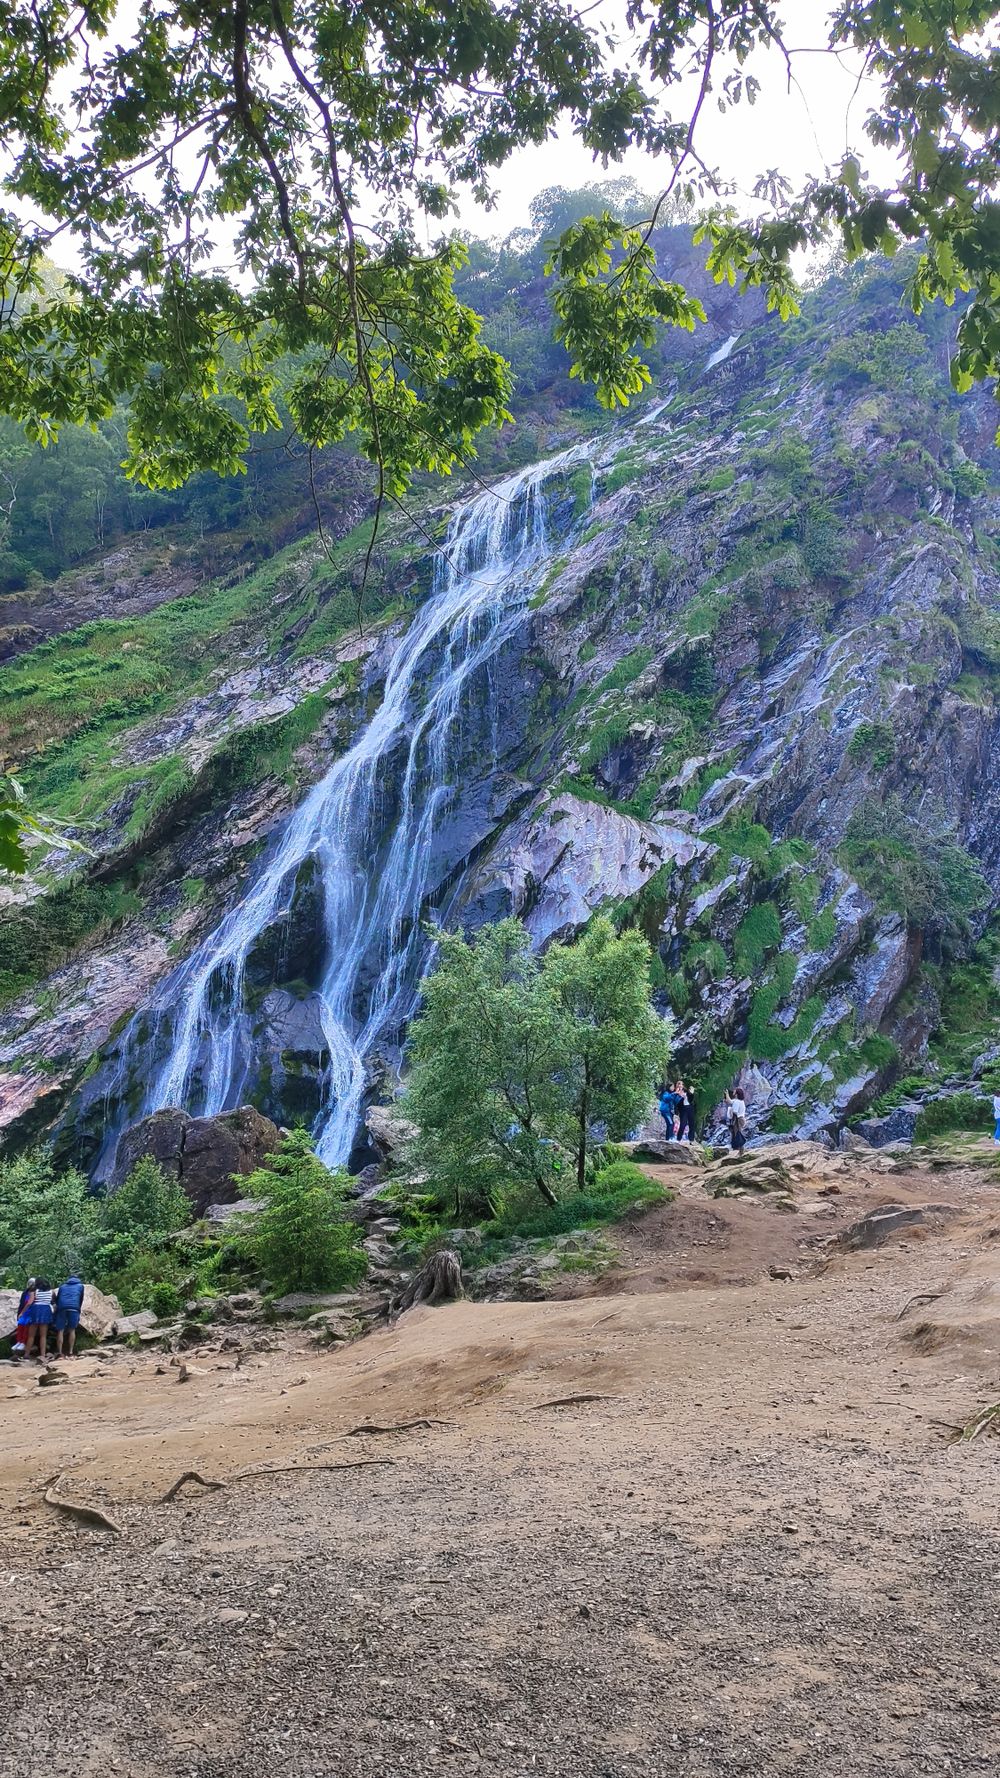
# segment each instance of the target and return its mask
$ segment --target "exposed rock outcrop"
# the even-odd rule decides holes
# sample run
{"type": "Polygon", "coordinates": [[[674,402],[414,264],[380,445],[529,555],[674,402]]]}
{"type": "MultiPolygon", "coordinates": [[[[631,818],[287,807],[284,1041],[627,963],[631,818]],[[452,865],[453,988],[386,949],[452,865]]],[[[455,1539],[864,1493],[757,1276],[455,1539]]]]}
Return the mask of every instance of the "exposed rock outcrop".
{"type": "Polygon", "coordinates": [[[253,1172],[279,1146],[280,1134],[276,1125],[250,1105],[210,1118],[195,1118],[175,1107],[153,1113],[125,1131],[119,1142],[111,1184],[120,1185],[140,1159],[150,1156],[176,1177],[192,1201],[196,1215],[202,1215],[209,1206],[236,1202],[242,1196],[241,1179],[253,1172]]]}

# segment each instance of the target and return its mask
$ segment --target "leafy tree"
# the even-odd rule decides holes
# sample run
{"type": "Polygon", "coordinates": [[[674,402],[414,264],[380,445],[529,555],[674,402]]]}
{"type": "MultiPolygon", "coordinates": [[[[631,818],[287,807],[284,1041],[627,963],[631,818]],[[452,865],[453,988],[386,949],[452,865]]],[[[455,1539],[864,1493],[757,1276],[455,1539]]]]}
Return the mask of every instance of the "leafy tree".
{"type": "Polygon", "coordinates": [[[994,0],[840,0],[829,21],[830,52],[856,51],[883,92],[865,127],[871,140],[897,149],[898,178],[884,190],[867,182],[859,153],[796,195],[777,170],[758,169],[759,218],[741,220],[702,153],[698,121],[708,100],[724,110],[756,100],[762,57],[784,58],[791,76],[797,51],[772,0],[699,0],[630,7],[626,23],[639,42],[635,68],[622,67],[612,31],[567,0],[374,3],[363,8],[329,0],[234,0],[232,7],[140,6],[131,24],[105,0],[14,0],[0,20],[0,121],[11,162],[4,184],[17,205],[0,220],[0,406],[45,440],[65,421],[99,422],[128,397],[128,471],[150,485],[176,486],[200,467],[230,473],[244,464],[250,432],[276,427],[281,381],[293,425],[308,449],[354,434],[392,491],[419,469],[446,469],[468,453],[477,430],[504,415],[509,385],[502,359],[480,339],[477,315],[453,293],[465,248],[451,236],[422,249],[426,220],[442,223],[462,187],[488,202],[497,170],[523,145],[542,145],[562,118],[607,163],[636,145],[668,163],[660,204],[640,222],[627,184],[612,207],[581,218],[551,197],[538,216],[561,230],[551,249],[558,333],[608,405],[628,400],[648,375],[639,352],[659,320],[693,327],[701,310],[678,283],[658,273],[648,236],[670,203],[718,200],[700,231],[714,276],[765,290],[771,307],[794,312],[793,252],[832,238],[847,257],[924,242],[912,303],[974,291],[960,326],[956,384],[993,373],[1000,351],[997,184],[1000,143],[994,0]],[[75,246],[76,270],[63,275],[51,263],[66,239],[75,246]]]}
{"type": "Polygon", "coordinates": [[[650,946],[634,928],[617,935],[610,919],[595,918],[575,945],[553,945],[542,962],[541,985],[552,992],[563,1014],[565,1057],[561,1080],[567,1091],[569,1122],[567,1137],[575,1153],[576,1182],[580,1191],[585,1187],[588,1158],[595,1144],[594,1126],[602,1128],[612,1140],[620,1140],[640,1121],[648,1109],[652,1084],[664,1074],[669,1057],[669,1028],[651,1006],[649,984],[650,946]]]}
{"type": "Polygon", "coordinates": [[[191,1201],[177,1180],[170,1177],[154,1159],[146,1157],[138,1162],[121,1186],[101,1200],[99,1221],[102,1239],[123,1238],[132,1246],[143,1245],[158,1237],[173,1234],[192,1220],[191,1201]]]}
{"type": "Polygon", "coordinates": [[[406,1107],[419,1126],[418,1160],[441,1190],[451,1195],[456,1206],[495,1207],[499,1186],[512,1182],[534,1187],[549,1204],[555,1204],[563,1160],[554,1138],[564,1129],[566,1097],[555,1078],[568,1059],[560,1011],[551,993],[541,987],[539,963],[523,925],[513,918],[483,928],[470,943],[459,934],[439,933],[436,971],[423,983],[424,1006],[410,1028],[409,1050],[413,1066],[406,1107]]]}
{"type": "Polygon", "coordinates": [[[248,1197],[264,1199],[265,1207],[248,1228],[242,1242],[270,1284],[278,1290],[340,1289],[353,1285],[363,1277],[367,1266],[356,1226],[343,1219],[343,1200],[347,1176],[331,1172],[318,1158],[305,1130],[286,1133],[276,1154],[246,1178],[243,1189],[248,1197]]]}
{"type": "Polygon", "coordinates": [[[19,780],[0,771],[0,870],[19,875],[25,872],[28,862],[28,844],[33,840],[45,845],[55,845],[61,849],[81,852],[85,850],[80,843],[61,833],[57,825],[30,810],[26,802],[24,790],[19,780]]]}
{"type": "Polygon", "coordinates": [[[57,1174],[50,1151],[43,1150],[0,1163],[0,1277],[12,1284],[21,1284],[27,1275],[44,1276],[56,1281],[84,1262],[96,1225],[96,1203],[88,1194],[86,1179],[73,1168],[57,1174]]]}
{"type": "Polygon", "coordinates": [[[522,923],[512,918],[482,929],[470,943],[460,935],[441,934],[437,969],[424,985],[425,1005],[411,1028],[410,1051],[413,1067],[407,1103],[419,1127],[418,1160],[433,1181],[456,1201],[494,1208],[504,1187],[532,1186],[550,1206],[572,1176],[582,1185],[597,1126],[622,1136],[648,1106],[656,1077],[667,1061],[668,1033],[649,1005],[649,946],[634,931],[618,937],[608,921],[596,920],[576,946],[552,946],[540,960],[522,923]]]}

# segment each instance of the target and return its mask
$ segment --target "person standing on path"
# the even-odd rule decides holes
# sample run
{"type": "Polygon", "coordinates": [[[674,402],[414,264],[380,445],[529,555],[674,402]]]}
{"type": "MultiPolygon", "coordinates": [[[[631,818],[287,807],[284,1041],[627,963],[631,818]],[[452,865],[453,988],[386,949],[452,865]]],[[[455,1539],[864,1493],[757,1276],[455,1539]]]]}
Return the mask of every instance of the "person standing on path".
{"type": "Polygon", "coordinates": [[[15,1362],[29,1353],[32,1337],[32,1313],[36,1283],[36,1278],[29,1278],[19,1298],[15,1335],[12,1344],[12,1356],[15,1362]]]}
{"type": "Polygon", "coordinates": [[[53,1302],[55,1291],[45,1278],[38,1278],[32,1309],[32,1330],[37,1340],[37,1349],[34,1355],[42,1362],[45,1362],[49,1327],[53,1319],[53,1302]]]}
{"type": "Polygon", "coordinates": [[[82,1280],[73,1272],[57,1290],[53,1322],[56,1358],[62,1357],[65,1343],[65,1356],[72,1357],[75,1353],[75,1341],[83,1303],[84,1287],[82,1280]]]}
{"type": "Polygon", "coordinates": [[[725,1098],[728,1109],[730,1139],[734,1150],[741,1152],[746,1144],[746,1132],[747,1108],[743,1088],[736,1087],[733,1094],[726,1093],[725,1098]]]}
{"type": "Polygon", "coordinates": [[[995,1145],[1000,1145],[1000,1091],[996,1091],[993,1095],[992,1106],[995,1126],[993,1139],[995,1145]]]}
{"type": "Polygon", "coordinates": [[[674,1091],[677,1099],[679,1120],[678,1139],[683,1142],[691,1142],[694,1138],[694,1126],[695,1106],[693,1096],[690,1089],[686,1087],[684,1081],[678,1081],[675,1085],[674,1091]]]}
{"type": "Polygon", "coordinates": [[[658,1101],[658,1108],[665,1125],[665,1139],[669,1141],[674,1139],[674,1119],[678,1104],[676,1092],[665,1085],[658,1101]]]}

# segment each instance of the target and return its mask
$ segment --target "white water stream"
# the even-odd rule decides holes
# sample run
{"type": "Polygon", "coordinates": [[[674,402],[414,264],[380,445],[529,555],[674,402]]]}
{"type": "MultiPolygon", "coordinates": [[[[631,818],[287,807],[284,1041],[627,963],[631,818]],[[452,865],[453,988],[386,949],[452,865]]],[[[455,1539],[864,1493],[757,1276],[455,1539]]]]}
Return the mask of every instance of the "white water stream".
{"type": "MultiPolygon", "coordinates": [[[[396,1032],[409,1011],[428,941],[422,925],[434,876],[435,835],[461,795],[454,765],[464,703],[478,674],[477,696],[497,700],[486,669],[523,617],[549,559],[544,483],[554,472],[587,457],[583,446],[528,469],[455,510],[430,594],[399,642],[387,673],[381,702],[366,725],[294,812],[244,897],[163,985],[146,1015],[143,1052],[160,1058],[147,1078],[140,1116],[167,1105],[210,1116],[239,1104],[253,1089],[260,1064],[245,992],[246,963],[259,937],[287,911],[298,874],[311,860],[321,885],[323,950],[317,977],[319,1019],[329,1060],[321,1086],[321,1108],[314,1130],[320,1155],[331,1166],[346,1162],[360,1120],[368,1062],[382,1039],[396,1032]],[[386,832],[387,811],[395,810],[395,827],[386,832]]],[[[122,1066],[143,1066],[142,1055],[125,1038],[122,1066]]]]}

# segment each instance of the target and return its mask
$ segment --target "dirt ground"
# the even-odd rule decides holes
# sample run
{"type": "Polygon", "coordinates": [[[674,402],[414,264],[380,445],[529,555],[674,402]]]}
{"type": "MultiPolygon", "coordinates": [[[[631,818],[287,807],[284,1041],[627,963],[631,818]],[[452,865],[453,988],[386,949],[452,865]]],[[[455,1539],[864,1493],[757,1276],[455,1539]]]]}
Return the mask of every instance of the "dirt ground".
{"type": "Polygon", "coordinates": [[[1000,1770],[996,1645],[998,1439],[951,1445],[946,1430],[1000,1396],[1000,1194],[986,1171],[936,1169],[874,1179],[860,1170],[825,1200],[804,1180],[791,1213],[768,1200],[708,1200],[698,1177],[684,1178],[679,1199],[619,1231],[620,1265],[587,1297],[527,1304],[469,1304],[418,1312],[355,1346],[320,1352],[301,1333],[187,1354],[188,1380],[162,1354],[80,1358],[67,1386],[41,1389],[25,1370],[0,1369],[0,1775],[47,1765],[71,1778],[372,1778],[465,1772],[517,1778],[924,1778],[1000,1770]],[[872,1251],[823,1244],[876,1205],[890,1203],[941,1207],[872,1251]],[[43,1501],[44,1482],[61,1472],[60,1494],[105,1507],[121,1534],[93,1529],[43,1501]],[[228,1485],[158,1498],[187,1469],[228,1485]],[[383,1434],[354,1428],[431,1422],[383,1434]]]}

